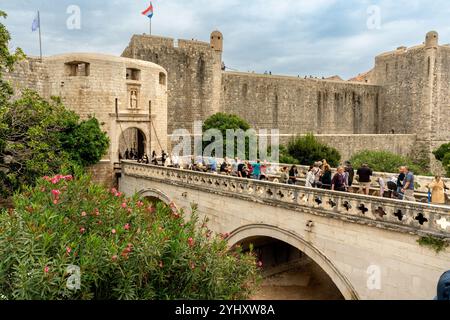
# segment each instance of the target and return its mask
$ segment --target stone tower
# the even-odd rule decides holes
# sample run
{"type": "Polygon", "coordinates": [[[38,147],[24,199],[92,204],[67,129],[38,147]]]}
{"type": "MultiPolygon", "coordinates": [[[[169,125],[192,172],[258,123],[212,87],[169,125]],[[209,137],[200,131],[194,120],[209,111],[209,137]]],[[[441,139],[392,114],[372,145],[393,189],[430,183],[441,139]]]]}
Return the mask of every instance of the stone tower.
{"type": "Polygon", "coordinates": [[[185,129],[192,130],[192,126],[195,121],[203,120],[220,111],[220,99],[222,64],[223,36],[218,30],[211,34],[211,43],[192,40],[180,40],[174,41],[174,39],[147,35],[134,35],[122,56],[156,63],[166,69],[168,73],[168,130],[170,135],[176,129],[185,129]]]}
{"type": "Polygon", "coordinates": [[[440,46],[438,42],[438,32],[432,31],[426,35],[424,44],[409,48],[401,47],[395,51],[382,54],[377,57],[374,72],[374,83],[383,87],[383,104],[381,127],[381,133],[387,133],[393,130],[397,133],[416,134],[417,138],[414,157],[427,165],[433,170],[439,168],[431,152],[442,144],[450,141],[450,124],[448,120],[450,116],[449,106],[450,100],[450,50],[450,46],[440,46]]]}
{"type": "Polygon", "coordinates": [[[211,48],[218,52],[223,52],[223,36],[221,32],[219,31],[213,31],[211,35],[211,48]]]}

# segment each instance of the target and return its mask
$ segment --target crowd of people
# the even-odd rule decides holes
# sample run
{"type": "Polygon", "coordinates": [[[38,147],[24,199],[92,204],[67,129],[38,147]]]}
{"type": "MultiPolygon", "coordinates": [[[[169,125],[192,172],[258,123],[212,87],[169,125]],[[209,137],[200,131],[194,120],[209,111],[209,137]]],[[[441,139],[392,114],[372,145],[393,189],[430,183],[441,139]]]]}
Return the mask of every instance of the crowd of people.
{"type": "MultiPolygon", "coordinates": [[[[159,157],[154,150],[150,159],[145,153],[141,158],[134,149],[125,151],[125,159],[138,161],[140,163],[166,166],[201,172],[227,175],[241,178],[275,182],[293,185],[303,185],[310,188],[318,188],[341,192],[358,192],[365,195],[371,195],[409,201],[416,201],[415,194],[416,183],[414,173],[406,166],[401,167],[398,174],[387,179],[385,173],[374,179],[374,171],[365,163],[355,170],[349,161],[338,167],[334,175],[330,166],[325,159],[317,162],[310,166],[308,171],[300,173],[299,166],[281,166],[272,164],[266,161],[248,161],[237,158],[219,160],[213,157],[194,156],[188,157],[179,157],[175,155],[169,155],[163,151],[159,157]],[[355,179],[358,183],[358,187],[354,187],[355,179]]],[[[444,181],[440,176],[436,176],[432,182],[427,186],[429,190],[429,203],[446,204],[445,191],[448,189],[444,181]]]]}

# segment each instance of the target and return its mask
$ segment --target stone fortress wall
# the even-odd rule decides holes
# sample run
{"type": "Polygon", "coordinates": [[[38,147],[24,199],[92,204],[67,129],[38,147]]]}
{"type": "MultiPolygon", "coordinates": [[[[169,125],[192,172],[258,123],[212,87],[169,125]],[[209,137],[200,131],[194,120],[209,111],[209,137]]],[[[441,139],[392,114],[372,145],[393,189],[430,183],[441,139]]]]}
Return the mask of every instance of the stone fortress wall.
{"type": "Polygon", "coordinates": [[[427,34],[424,44],[411,48],[402,47],[376,57],[374,69],[353,81],[329,79],[306,79],[293,77],[222,71],[223,34],[215,30],[211,35],[210,42],[184,40],[144,35],[134,35],[121,58],[98,54],[68,54],[45,58],[42,62],[33,57],[18,63],[13,73],[4,74],[17,89],[32,88],[48,99],[51,95],[61,96],[65,104],[83,117],[95,114],[113,140],[110,151],[103,162],[108,168],[118,161],[118,152],[125,147],[120,145],[120,135],[128,128],[133,127],[145,132],[145,152],[171,149],[167,134],[181,128],[192,130],[194,121],[203,120],[218,112],[234,113],[244,118],[256,129],[280,129],[281,141],[286,142],[288,137],[311,132],[319,136],[320,140],[338,148],[345,160],[363,148],[371,150],[384,150],[410,155],[437,170],[439,166],[430,152],[443,143],[450,141],[450,45],[438,45],[438,35],[434,31],[427,34]]]}
{"type": "Polygon", "coordinates": [[[178,128],[192,128],[193,120],[205,120],[210,113],[221,112],[234,113],[244,118],[256,129],[266,129],[279,128],[281,133],[293,135],[311,132],[317,134],[330,137],[329,144],[333,142],[332,136],[339,134],[347,143],[337,147],[344,154],[348,154],[347,145],[360,144],[360,134],[364,134],[371,142],[366,145],[366,149],[396,151],[400,142],[408,141],[401,149],[403,154],[407,154],[437,170],[441,169],[431,153],[436,147],[450,140],[450,103],[449,99],[450,73],[450,46],[439,46],[437,32],[431,32],[427,34],[424,44],[413,48],[400,47],[395,51],[379,55],[375,60],[375,68],[355,81],[345,81],[321,79],[310,79],[223,71],[220,64],[223,47],[223,35],[217,31],[211,34],[211,43],[179,40],[176,48],[173,39],[150,36],[134,36],[122,56],[146,60],[159,64],[169,71],[169,132],[178,128]],[[385,134],[390,134],[392,143],[386,144],[385,134]]]}
{"type": "Polygon", "coordinates": [[[16,95],[22,88],[29,88],[35,90],[48,99],[53,96],[59,96],[68,108],[76,112],[83,120],[95,115],[110,138],[110,147],[100,164],[95,166],[92,170],[97,181],[109,184],[114,182],[114,165],[119,162],[119,149],[123,153],[125,148],[137,148],[138,141],[129,138],[134,135],[130,131],[142,132],[142,150],[149,155],[152,150],[162,151],[167,149],[167,72],[162,67],[149,62],[99,54],[76,53],[53,56],[44,58],[42,62],[34,58],[27,59],[17,64],[13,72],[6,75],[6,79],[10,80],[16,90],[16,95]]]}

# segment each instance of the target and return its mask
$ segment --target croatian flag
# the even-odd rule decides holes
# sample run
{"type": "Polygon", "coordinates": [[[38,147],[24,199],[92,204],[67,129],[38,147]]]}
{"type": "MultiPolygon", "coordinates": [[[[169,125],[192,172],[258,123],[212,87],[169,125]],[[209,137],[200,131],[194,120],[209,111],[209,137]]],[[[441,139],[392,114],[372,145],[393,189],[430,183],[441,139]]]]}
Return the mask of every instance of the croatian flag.
{"type": "Polygon", "coordinates": [[[153,16],[153,7],[152,2],[150,2],[150,6],[144,11],[141,13],[151,19],[153,16]]]}

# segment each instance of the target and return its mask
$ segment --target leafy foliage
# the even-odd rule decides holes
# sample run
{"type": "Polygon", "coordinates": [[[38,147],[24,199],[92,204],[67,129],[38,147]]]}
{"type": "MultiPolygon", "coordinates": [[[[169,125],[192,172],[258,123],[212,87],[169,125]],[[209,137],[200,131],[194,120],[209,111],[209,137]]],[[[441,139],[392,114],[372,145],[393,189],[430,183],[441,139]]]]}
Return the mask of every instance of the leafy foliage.
{"type": "Polygon", "coordinates": [[[85,167],[95,164],[102,158],[109,146],[109,139],[100,129],[100,124],[96,118],[92,117],[86,120],[64,132],[61,136],[62,147],[69,155],[74,162],[85,167]]]}
{"type": "Polygon", "coordinates": [[[309,134],[301,137],[296,137],[289,142],[287,146],[287,155],[292,157],[297,160],[299,164],[304,165],[312,165],[314,162],[326,159],[329,164],[334,167],[338,166],[341,158],[341,156],[338,151],[334,148],[328,146],[318,141],[313,134],[309,134]]]}
{"type": "Polygon", "coordinates": [[[439,253],[445,250],[449,245],[445,240],[437,238],[431,236],[427,236],[425,237],[421,237],[417,242],[422,246],[428,247],[432,249],[437,253],[439,253]]]}
{"type": "Polygon", "coordinates": [[[101,131],[97,120],[93,118],[80,123],[78,115],[64,107],[58,98],[54,98],[49,102],[40,97],[36,92],[25,90],[22,94],[21,98],[4,106],[0,114],[0,141],[4,141],[0,145],[0,168],[2,168],[3,178],[0,182],[0,191],[4,196],[8,196],[25,184],[33,184],[38,177],[58,172],[62,169],[70,168],[76,165],[85,166],[97,163],[108,148],[109,142],[106,134],[101,131]]]}
{"type": "Polygon", "coordinates": [[[427,171],[422,169],[418,166],[411,160],[396,154],[386,151],[367,151],[367,150],[356,154],[350,159],[354,167],[357,168],[364,164],[368,164],[371,169],[375,171],[382,172],[396,173],[401,166],[408,166],[413,173],[418,174],[427,174],[427,171]]]}
{"type": "Polygon", "coordinates": [[[447,177],[450,177],[450,143],[446,143],[448,144],[444,144],[439,148],[435,151],[433,153],[438,161],[441,161],[447,174],[447,177]]]}
{"type": "Polygon", "coordinates": [[[128,199],[115,190],[107,190],[100,186],[90,183],[90,177],[77,173],[76,177],[59,175],[52,178],[39,179],[36,188],[28,188],[21,194],[14,197],[15,209],[0,215],[0,291],[8,299],[36,299],[53,300],[76,299],[138,299],[246,299],[252,293],[259,279],[259,274],[255,256],[251,253],[244,253],[238,248],[230,252],[224,239],[227,235],[213,235],[204,222],[201,226],[195,212],[187,220],[182,210],[177,210],[174,205],[167,206],[160,203],[154,206],[136,196],[128,199]],[[80,268],[80,290],[71,287],[73,275],[67,272],[69,265],[80,268]]]}
{"type": "MultiPolygon", "coordinates": [[[[248,122],[236,115],[223,113],[217,113],[206,120],[203,125],[203,132],[213,129],[219,130],[222,134],[223,142],[223,152],[225,153],[227,149],[227,145],[234,144],[234,154],[237,155],[237,149],[238,147],[237,142],[237,138],[234,139],[234,141],[227,141],[226,130],[242,130],[245,132],[251,128],[248,122]]],[[[246,138],[246,142],[245,146],[246,152],[246,157],[248,160],[249,152],[249,138],[246,138]]],[[[204,143],[203,148],[204,148],[210,143],[215,142],[212,141],[208,143],[204,143]]]]}

